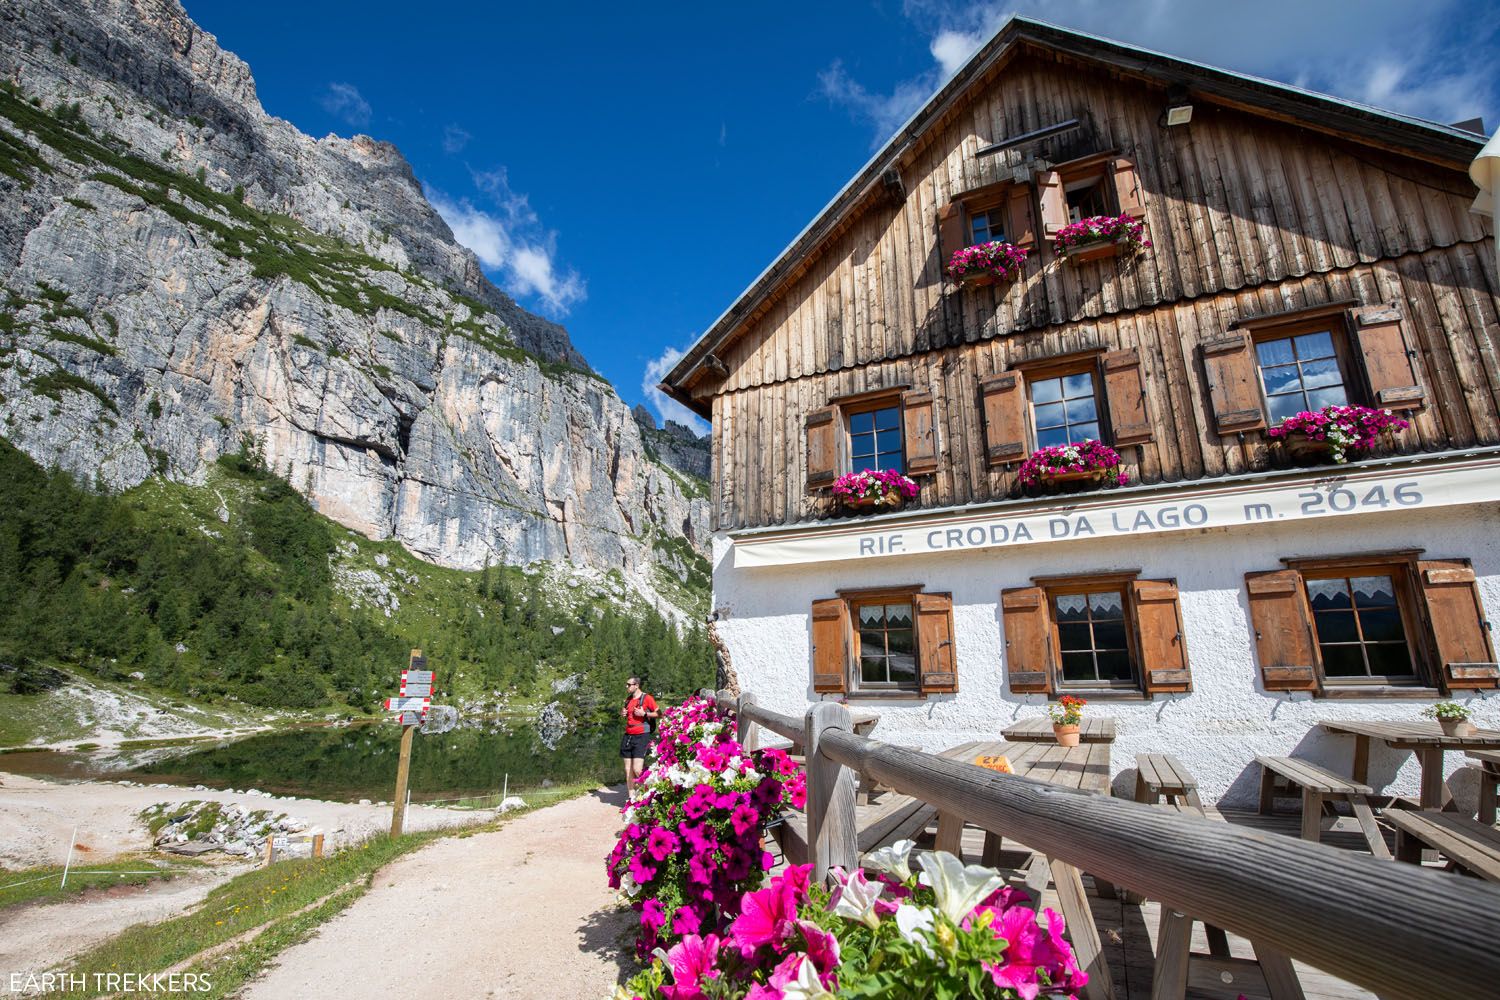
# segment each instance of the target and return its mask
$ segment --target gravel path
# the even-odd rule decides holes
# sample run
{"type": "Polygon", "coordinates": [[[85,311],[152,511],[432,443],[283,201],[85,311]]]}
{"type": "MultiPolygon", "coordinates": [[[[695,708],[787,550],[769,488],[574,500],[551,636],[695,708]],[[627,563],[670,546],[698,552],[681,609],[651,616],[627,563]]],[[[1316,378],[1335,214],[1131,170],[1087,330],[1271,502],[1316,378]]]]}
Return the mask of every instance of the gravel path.
{"type": "Polygon", "coordinates": [[[283,953],[266,975],[238,995],[249,1000],[269,1000],[335,994],[348,997],[398,996],[404,998],[536,998],[606,1000],[623,972],[634,967],[629,956],[632,913],[616,908],[605,879],[604,862],[619,828],[623,789],[601,790],[519,817],[497,831],[460,838],[446,838],[401,859],[380,872],[368,894],[322,928],[313,938],[283,953]]]}

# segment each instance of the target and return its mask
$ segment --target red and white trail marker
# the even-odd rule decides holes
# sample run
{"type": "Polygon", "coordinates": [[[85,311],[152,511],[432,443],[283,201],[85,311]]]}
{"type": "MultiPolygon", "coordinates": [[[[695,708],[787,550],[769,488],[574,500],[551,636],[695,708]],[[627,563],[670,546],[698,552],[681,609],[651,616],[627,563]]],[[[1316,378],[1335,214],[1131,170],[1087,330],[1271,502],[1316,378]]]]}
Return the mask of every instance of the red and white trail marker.
{"type": "Polygon", "coordinates": [[[415,712],[424,713],[430,705],[430,698],[424,697],[401,697],[385,699],[384,706],[387,711],[398,712],[415,712]]]}

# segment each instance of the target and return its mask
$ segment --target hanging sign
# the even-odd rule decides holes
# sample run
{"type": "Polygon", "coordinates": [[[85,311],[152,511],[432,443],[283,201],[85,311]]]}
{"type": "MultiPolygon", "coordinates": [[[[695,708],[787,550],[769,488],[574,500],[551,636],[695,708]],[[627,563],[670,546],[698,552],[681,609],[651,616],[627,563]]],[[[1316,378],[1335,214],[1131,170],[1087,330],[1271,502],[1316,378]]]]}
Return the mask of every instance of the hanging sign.
{"type": "Polygon", "coordinates": [[[1472,459],[1445,461],[1424,466],[1358,468],[1319,477],[1232,482],[1166,490],[1151,489],[1099,495],[1077,503],[974,511],[971,507],[912,519],[892,518],[879,523],[851,526],[846,522],[805,527],[786,532],[744,534],[733,541],[734,568],[775,566],[825,561],[1003,548],[1038,543],[1139,535],[1431,508],[1500,500],[1500,456],[1490,455],[1472,459]]]}

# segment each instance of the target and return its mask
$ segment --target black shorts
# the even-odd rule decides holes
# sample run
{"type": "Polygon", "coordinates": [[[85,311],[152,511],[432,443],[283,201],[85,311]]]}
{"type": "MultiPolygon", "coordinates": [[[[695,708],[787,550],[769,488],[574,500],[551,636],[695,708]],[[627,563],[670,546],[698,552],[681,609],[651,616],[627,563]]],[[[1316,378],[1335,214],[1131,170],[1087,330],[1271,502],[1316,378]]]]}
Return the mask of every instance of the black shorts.
{"type": "Polygon", "coordinates": [[[633,734],[625,733],[622,737],[620,748],[621,757],[627,759],[643,759],[647,757],[651,742],[651,733],[633,734]]]}

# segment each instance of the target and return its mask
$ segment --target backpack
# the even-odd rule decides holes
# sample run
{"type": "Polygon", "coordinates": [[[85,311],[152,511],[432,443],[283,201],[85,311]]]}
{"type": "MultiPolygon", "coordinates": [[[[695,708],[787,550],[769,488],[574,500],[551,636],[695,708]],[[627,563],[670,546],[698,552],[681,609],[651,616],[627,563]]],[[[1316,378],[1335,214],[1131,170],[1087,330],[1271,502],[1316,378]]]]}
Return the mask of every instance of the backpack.
{"type": "MultiPolygon", "coordinates": [[[[648,735],[655,735],[657,732],[657,727],[658,719],[648,715],[641,720],[644,727],[644,733],[648,735]]],[[[641,702],[641,708],[645,708],[645,701],[648,695],[645,691],[641,691],[639,695],[641,702]]],[[[627,700],[626,707],[628,711],[630,704],[630,700],[627,700]]]]}

